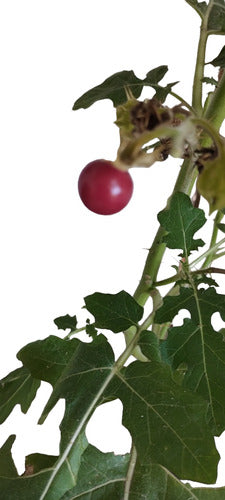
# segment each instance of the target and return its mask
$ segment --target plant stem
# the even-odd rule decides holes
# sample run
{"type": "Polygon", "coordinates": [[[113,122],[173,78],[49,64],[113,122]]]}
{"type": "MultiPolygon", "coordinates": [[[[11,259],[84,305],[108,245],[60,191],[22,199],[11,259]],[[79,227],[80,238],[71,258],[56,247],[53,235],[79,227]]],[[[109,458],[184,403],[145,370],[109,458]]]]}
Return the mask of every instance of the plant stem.
{"type": "Polygon", "coordinates": [[[198,46],[197,56],[195,70],[193,85],[192,101],[192,105],[197,115],[201,116],[202,112],[202,80],[204,76],[204,72],[205,56],[208,33],[207,28],[210,12],[214,2],[214,0],[210,0],[207,10],[202,22],[200,30],[200,36],[198,46]]]}
{"type": "Polygon", "coordinates": [[[131,451],[130,458],[127,475],[125,483],[125,487],[123,500],[129,500],[130,489],[133,476],[135,469],[137,458],[137,453],[136,449],[134,445],[132,445],[131,451]]]}
{"type": "MultiPolygon", "coordinates": [[[[220,211],[218,211],[215,218],[213,228],[209,249],[214,248],[215,246],[218,233],[218,228],[217,224],[221,221],[224,216],[224,214],[220,211]]],[[[205,268],[209,266],[212,262],[213,261],[215,256],[216,250],[213,251],[215,252],[211,252],[206,258],[202,266],[202,268],[205,268]]]]}
{"type": "MultiPolygon", "coordinates": [[[[141,279],[137,288],[134,294],[134,298],[139,304],[143,306],[146,302],[149,297],[149,279],[155,283],[158,272],[165,250],[166,246],[163,241],[163,237],[165,234],[165,230],[160,226],[150,249],[148,254],[142,275],[141,279]]],[[[174,188],[174,192],[180,191],[185,193],[190,194],[192,187],[196,177],[196,171],[193,167],[192,163],[188,160],[185,160],[182,166],[176,182],[174,188]]],[[[168,204],[169,206],[169,199],[168,204]]]]}
{"type": "MultiPolygon", "coordinates": [[[[164,229],[160,225],[148,254],[140,281],[134,293],[134,297],[139,304],[144,306],[150,294],[150,286],[149,281],[156,282],[157,276],[166,247],[163,238],[165,234],[164,229]]],[[[210,0],[207,10],[202,23],[199,41],[193,86],[192,105],[196,114],[202,116],[202,79],[204,75],[204,70],[206,46],[208,36],[207,27],[209,17],[211,9],[215,0],[210,0]]],[[[217,129],[220,125],[225,117],[225,71],[220,82],[205,113],[204,118],[208,120],[217,129]]],[[[192,188],[197,176],[197,169],[193,168],[192,161],[188,159],[184,161],[174,187],[173,193],[179,191],[190,195],[192,188]]],[[[206,252],[190,265],[194,265],[202,260],[202,258],[207,257],[213,253],[215,256],[215,251],[225,240],[225,238],[206,252]]],[[[130,341],[135,332],[130,329],[125,332],[126,343],[130,341]]],[[[134,354],[137,358],[143,361],[143,356],[138,346],[134,354]]],[[[169,207],[169,199],[167,205],[169,207]]],[[[211,133],[211,128],[209,124],[210,130],[211,133]]]]}
{"type": "Polygon", "coordinates": [[[204,117],[209,120],[214,125],[217,130],[219,130],[225,116],[225,71],[224,71],[221,79],[218,85],[211,98],[209,105],[206,110],[204,117]]]}
{"type": "Polygon", "coordinates": [[[224,242],[225,244],[225,238],[222,239],[212,247],[210,247],[207,251],[202,254],[192,262],[190,263],[190,267],[192,267],[199,263],[199,262],[205,258],[206,258],[212,254],[215,254],[215,252],[224,242]]]}

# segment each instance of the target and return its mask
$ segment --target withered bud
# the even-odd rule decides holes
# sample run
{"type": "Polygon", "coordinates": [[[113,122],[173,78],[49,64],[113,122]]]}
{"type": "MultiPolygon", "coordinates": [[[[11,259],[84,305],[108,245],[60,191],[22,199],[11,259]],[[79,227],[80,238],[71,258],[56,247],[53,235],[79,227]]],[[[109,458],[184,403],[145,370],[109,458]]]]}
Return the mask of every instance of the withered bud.
{"type": "Polygon", "coordinates": [[[146,100],[142,102],[138,102],[131,110],[131,122],[134,126],[134,135],[138,135],[148,130],[152,130],[159,125],[166,122],[169,122],[172,118],[171,110],[168,108],[161,105],[155,98],[150,100],[146,100]]]}

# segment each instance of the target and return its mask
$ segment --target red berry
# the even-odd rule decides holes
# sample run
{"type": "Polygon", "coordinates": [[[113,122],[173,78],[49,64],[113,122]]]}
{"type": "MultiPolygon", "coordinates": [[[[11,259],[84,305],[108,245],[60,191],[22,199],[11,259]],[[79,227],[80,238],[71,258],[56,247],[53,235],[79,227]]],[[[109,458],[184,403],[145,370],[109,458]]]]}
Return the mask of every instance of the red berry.
{"type": "Polygon", "coordinates": [[[133,182],[129,173],[121,171],[114,167],[111,161],[101,159],[90,162],[82,171],[78,181],[78,189],[80,197],[82,201],[88,209],[98,214],[107,215],[116,213],[123,209],[128,204],[133,192],[133,182]]]}

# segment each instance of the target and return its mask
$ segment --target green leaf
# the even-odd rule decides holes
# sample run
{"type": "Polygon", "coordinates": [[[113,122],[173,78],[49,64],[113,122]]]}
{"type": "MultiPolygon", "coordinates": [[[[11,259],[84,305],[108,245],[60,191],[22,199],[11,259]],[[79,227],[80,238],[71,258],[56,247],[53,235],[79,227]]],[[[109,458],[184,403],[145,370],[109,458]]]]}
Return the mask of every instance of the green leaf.
{"type": "Polygon", "coordinates": [[[221,223],[217,224],[218,229],[220,229],[224,234],[225,232],[225,224],[224,223],[221,223]]]}
{"type": "Polygon", "coordinates": [[[223,319],[225,319],[225,296],[218,294],[214,288],[196,290],[193,288],[181,288],[180,295],[172,297],[172,296],[165,297],[163,306],[156,312],[155,319],[157,323],[171,321],[181,309],[186,309],[190,311],[191,315],[191,319],[186,318],[182,326],[170,328],[168,332],[168,338],[162,342],[162,352],[165,360],[175,369],[182,363],[186,363],[188,368],[184,378],[184,385],[190,389],[200,394],[209,402],[208,413],[208,420],[213,432],[218,435],[225,429],[225,345],[222,334],[214,330],[211,323],[211,318],[213,313],[218,311],[223,319]]]}
{"type": "Polygon", "coordinates": [[[123,291],[116,294],[105,294],[97,292],[84,298],[87,310],[95,317],[95,326],[98,328],[108,329],[116,333],[120,332],[129,328],[130,326],[135,325],[140,321],[143,315],[143,308],[127,292],[123,291]]]}
{"type": "Polygon", "coordinates": [[[12,458],[11,449],[16,437],[15,435],[11,435],[6,441],[3,445],[0,450],[0,476],[9,477],[13,478],[18,476],[18,473],[13,460],[12,458]]]}
{"type": "Polygon", "coordinates": [[[80,469],[76,486],[65,494],[60,500],[70,500],[74,499],[85,500],[98,500],[102,499],[113,500],[121,500],[123,497],[124,485],[126,477],[129,459],[129,455],[116,456],[112,453],[103,453],[94,447],[89,445],[87,449],[82,456],[80,469]]]}
{"type": "Polygon", "coordinates": [[[203,19],[207,9],[207,3],[204,1],[199,2],[198,0],[184,0],[192,7],[193,7],[200,16],[203,19]]]}
{"type": "Polygon", "coordinates": [[[224,35],[225,33],[225,1],[223,0],[216,0],[210,12],[207,28],[209,34],[217,34],[224,35]]]}
{"type": "Polygon", "coordinates": [[[129,88],[135,98],[139,97],[144,86],[149,86],[156,90],[155,97],[162,102],[164,101],[171,89],[177,82],[170,83],[165,87],[161,87],[158,83],[164,76],[168,70],[168,66],[160,66],[148,72],[145,79],[139,79],[132,70],[118,72],[112,75],[99,85],[84,93],[73,105],[73,110],[77,110],[81,108],[87,108],[96,102],[103,99],[111,99],[115,107],[125,103],[127,99],[126,89],[129,88]]]}
{"type": "Polygon", "coordinates": [[[15,406],[16,404],[20,404],[22,412],[25,413],[27,412],[33,400],[40,385],[40,381],[33,378],[27,368],[23,367],[20,367],[9,374],[0,381],[0,425],[7,418],[15,406]]]}
{"type": "Polygon", "coordinates": [[[58,318],[54,319],[54,322],[58,328],[58,329],[62,329],[65,330],[69,328],[72,331],[76,330],[77,324],[77,320],[76,316],[73,316],[73,317],[67,314],[67,315],[60,317],[56,317],[58,318]]]}
{"type": "MultiPolygon", "coordinates": [[[[68,455],[66,460],[61,464],[60,468],[58,464],[59,459],[47,469],[42,469],[37,473],[32,474],[32,464],[30,464],[30,468],[26,470],[25,475],[16,477],[12,474],[11,478],[1,474],[0,479],[0,494],[1,500],[16,500],[20,499],[25,500],[45,500],[60,500],[63,494],[72,488],[76,483],[81,457],[87,445],[86,438],[81,434],[76,444],[68,455]]],[[[55,457],[40,455],[39,458],[39,468],[43,465],[48,463],[50,465],[55,457]]],[[[34,456],[34,469],[37,465],[37,458],[35,453],[34,456]]]]}
{"type": "Polygon", "coordinates": [[[209,483],[213,483],[216,479],[217,474],[218,454],[211,434],[205,419],[208,404],[200,397],[176,384],[173,380],[170,369],[166,364],[153,361],[144,363],[137,361],[128,366],[126,370],[118,376],[121,382],[118,388],[118,396],[123,404],[123,423],[130,432],[141,464],[158,463],[180,478],[209,483]]]}
{"type": "Polygon", "coordinates": [[[118,72],[107,78],[104,82],[88,91],[81,96],[73,105],[73,110],[77,110],[81,108],[87,108],[96,102],[103,99],[111,99],[115,107],[124,103],[127,99],[125,88],[128,86],[131,89],[133,96],[137,98],[141,93],[143,86],[143,81],[136,77],[133,71],[124,71],[118,72]]]}
{"type": "Polygon", "coordinates": [[[220,67],[225,68],[225,45],[221,50],[217,57],[215,58],[211,61],[207,63],[213,65],[215,67],[220,67]]]}
{"type": "Polygon", "coordinates": [[[168,248],[179,249],[183,250],[183,255],[186,259],[192,250],[196,250],[199,246],[203,246],[204,242],[200,239],[194,240],[193,236],[197,230],[198,230],[205,224],[206,220],[203,209],[194,208],[189,197],[185,193],[177,192],[172,196],[169,209],[165,209],[158,214],[158,219],[161,225],[164,227],[168,234],[163,238],[168,248]]]}
{"type": "Polygon", "coordinates": [[[159,66],[159,67],[152,70],[147,73],[146,77],[143,81],[143,86],[151,86],[156,92],[154,96],[154,98],[155,98],[162,103],[166,100],[167,96],[171,91],[172,87],[178,83],[180,83],[176,81],[176,82],[169,83],[166,87],[159,86],[158,83],[165,75],[168,70],[168,66],[159,66]]]}
{"type": "Polygon", "coordinates": [[[210,85],[216,86],[218,85],[218,81],[215,78],[211,77],[204,77],[202,80],[203,83],[212,84],[210,85]]]}
{"type": "Polygon", "coordinates": [[[156,68],[152,70],[151,70],[146,74],[146,78],[143,80],[144,84],[149,85],[156,84],[163,79],[168,70],[168,67],[166,66],[160,66],[156,68]]]}
{"type": "Polygon", "coordinates": [[[225,4],[224,0],[216,0],[210,9],[209,14],[208,13],[208,4],[204,1],[200,2],[196,0],[185,0],[189,5],[193,7],[200,16],[203,22],[205,21],[206,25],[205,29],[207,30],[208,34],[225,34],[225,4]]]}
{"type": "Polygon", "coordinates": [[[101,389],[111,372],[114,361],[114,353],[109,343],[103,335],[99,335],[90,343],[81,343],[68,363],[61,375],[55,386],[52,394],[43,412],[40,422],[42,423],[50,411],[61,397],[66,399],[66,411],[61,426],[64,433],[63,447],[66,446],[65,441],[69,441],[79,427],[81,421],[90,417],[90,413],[94,410],[93,403],[96,399],[96,404],[100,404],[101,400],[101,389]]]}
{"type": "Polygon", "coordinates": [[[130,490],[129,500],[179,500],[224,500],[225,488],[191,488],[189,484],[185,484],[181,482],[165,468],[151,463],[145,466],[141,466],[140,462],[137,462],[130,490]]]}
{"type": "Polygon", "coordinates": [[[152,86],[156,91],[155,95],[153,97],[155,98],[162,103],[165,101],[168,95],[171,91],[173,86],[180,82],[177,81],[175,82],[169,83],[166,87],[162,87],[158,85],[152,86]]]}
{"type": "Polygon", "coordinates": [[[142,353],[150,360],[160,361],[161,359],[159,347],[159,341],[156,335],[151,331],[142,331],[140,337],[140,338],[138,343],[141,348],[142,353]]]}
{"type": "Polygon", "coordinates": [[[86,331],[87,335],[91,336],[90,337],[94,339],[97,336],[98,332],[98,331],[95,327],[95,323],[90,323],[90,320],[87,320],[86,327],[86,331]]]}
{"type": "Polygon", "coordinates": [[[30,343],[21,349],[17,355],[17,357],[26,367],[35,378],[48,382],[54,386],[56,382],[61,375],[63,371],[67,366],[70,360],[81,343],[78,339],[65,340],[54,336],[50,336],[45,339],[30,343]]]}
{"type": "Polygon", "coordinates": [[[34,453],[27,456],[26,455],[25,462],[25,475],[30,474],[35,474],[43,470],[44,469],[48,469],[53,467],[58,458],[58,456],[39,454],[41,453],[34,453]]]}
{"type": "Polygon", "coordinates": [[[192,491],[194,496],[193,497],[195,500],[196,496],[198,500],[224,500],[225,496],[225,487],[221,487],[219,488],[193,488],[192,491]]]}

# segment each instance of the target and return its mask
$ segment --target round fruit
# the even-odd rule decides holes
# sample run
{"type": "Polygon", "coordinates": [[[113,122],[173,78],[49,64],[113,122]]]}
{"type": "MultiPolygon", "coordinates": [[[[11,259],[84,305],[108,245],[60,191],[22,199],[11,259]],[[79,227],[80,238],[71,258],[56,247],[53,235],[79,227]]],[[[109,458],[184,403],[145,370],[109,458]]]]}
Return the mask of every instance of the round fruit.
{"type": "Polygon", "coordinates": [[[100,159],[91,162],[82,170],[78,182],[78,189],[81,200],[88,209],[98,214],[109,215],[116,213],[123,209],[128,204],[133,192],[133,182],[129,173],[121,171],[114,167],[111,161],[100,159]]]}

